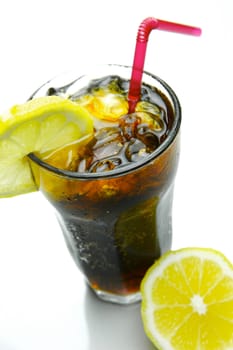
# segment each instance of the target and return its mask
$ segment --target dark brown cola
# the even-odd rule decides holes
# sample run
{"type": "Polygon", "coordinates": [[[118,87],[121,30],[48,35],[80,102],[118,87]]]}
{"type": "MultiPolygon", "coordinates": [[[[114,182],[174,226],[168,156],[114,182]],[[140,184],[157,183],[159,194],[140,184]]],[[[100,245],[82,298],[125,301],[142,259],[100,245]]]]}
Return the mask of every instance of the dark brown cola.
{"type": "Polygon", "coordinates": [[[179,137],[174,137],[168,142],[166,141],[174,127],[174,108],[168,98],[160,90],[143,84],[141,100],[132,114],[127,114],[127,100],[128,82],[116,76],[109,76],[102,79],[94,80],[85,88],[72,95],[71,99],[84,105],[94,116],[95,122],[95,133],[81,142],[67,146],[48,156],[45,162],[61,170],[57,171],[46,166],[38,167],[32,163],[34,175],[41,189],[56,209],[67,245],[76,263],[83,272],[89,284],[99,294],[104,293],[127,297],[139,291],[140,283],[146,271],[160,255],[171,248],[172,229],[171,222],[173,184],[178,162],[179,146],[179,137]],[[98,116],[95,118],[95,109],[97,109],[98,116]],[[119,114],[116,119],[114,112],[119,114]],[[108,101],[107,107],[103,104],[108,101]]]}

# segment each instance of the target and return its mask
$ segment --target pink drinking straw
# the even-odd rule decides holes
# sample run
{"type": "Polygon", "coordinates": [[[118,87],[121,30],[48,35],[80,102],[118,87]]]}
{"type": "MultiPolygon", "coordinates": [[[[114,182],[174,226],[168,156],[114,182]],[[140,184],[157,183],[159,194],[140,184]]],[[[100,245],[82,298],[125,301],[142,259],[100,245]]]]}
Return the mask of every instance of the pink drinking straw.
{"type": "Polygon", "coordinates": [[[165,21],[149,17],[142,21],[139,27],[136,42],[132,72],[128,96],[129,108],[129,113],[134,112],[136,105],[140,98],[141,84],[144,65],[146,53],[147,44],[150,32],[155,29],[190,35],[199,36],[201,35],[201,29],[199,28],[181,24],[165,21]]]}

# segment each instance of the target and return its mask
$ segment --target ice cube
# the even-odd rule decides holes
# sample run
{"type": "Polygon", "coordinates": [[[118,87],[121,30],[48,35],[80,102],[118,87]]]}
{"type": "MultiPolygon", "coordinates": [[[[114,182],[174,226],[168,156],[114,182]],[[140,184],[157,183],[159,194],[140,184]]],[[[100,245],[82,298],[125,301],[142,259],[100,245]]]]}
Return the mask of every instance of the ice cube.
{"type": "Polygon", "coordinates": [[[94,152],[94,158],[100,160],[98,159],[103,159],[107,157],[112,157],[110,156],[116,155],[119,153],[123,146],[123,144],[119,142],[112,142],[108,143],[105,143],[107,144],[100,146],[102,147],[95,148],[93,154],[94,152]]]}
{"type": "Polygon", "coordinates": [[[137,113],[134,113],[123,116],[124,117],[120,118],[119,125],[122,131],[122,133],[126,140],[130,140],[130,139],[135,137],[136,135],[137,126],[141,123],[141,119],[138,115],[137,113]]]}
{"type": "Polygon", "coordinates": [[[100,160],[97,161],[93,163],[89,170],[89,172],[102,172],[109,171],[115,169],[115,168],[120,166],[122,162],[121,159],[116,157],[117,158],[111,158],[100,160]]]}
{"type": "Polygon", "coordinates": [[[95,133],[96,142],[94,148],[94,149],[100,147],[105,144],[111,142],[112,142],[117,140],[121,142],[122,141],[121,130],[119,127],[106,127],[101,129],[95,133]]]}
{"type": "Polygon", "coordinates": [[[146,123],[153,129],[161,131],[165,128],[164,119],[164,113],[165,113],[163,109],[149,102],[143,101],[142,101],[138,103],[136,107],[136,111],[137,111],[139,116],[141,117],[142,123],[146,123]]]}
{"type": "Polygon", "coordinates": [[[125,155],[129,162],[135,162],[147,156],[148,154],[146,146],[143,142],[137,139],[131,139],[131,141],[129,142],[127,147],[125,151],[125,155]]]}
{"type": "Polygon", "coordinates": [[[151,153],[152,152],[159,146],[162,140],[162,138],[160,138],[160,133],[156,132],[155,130],[151,130],[147,125],[142,124],[140,125],[139,126],[137,132],[137,138],[142,141],[145,145],[147,150],[147,152],[151,153]]]}
{"type": "Polygon", "coordinates": [[[122,137],[120,128],[116,127],[108,127],[102,129],[97,132],[95,136],[96,138],[96,142],[93,148],[93,151],[94,157],[97,161],[98,160],[117,155],[119,153],[123,146],[123,139],[122,137]]]}
{"type": "Polygon", "coordinates": [[[128,103],[125,97],[117,93],[113,93],[103,89],[94,91],[92,95],[85,99],[80,97],[77,102],[85,106],[92,115],[96,118],[111,121],[115,121],[119,119],[123,115],[127,113],[128,109],[128,103]]]}

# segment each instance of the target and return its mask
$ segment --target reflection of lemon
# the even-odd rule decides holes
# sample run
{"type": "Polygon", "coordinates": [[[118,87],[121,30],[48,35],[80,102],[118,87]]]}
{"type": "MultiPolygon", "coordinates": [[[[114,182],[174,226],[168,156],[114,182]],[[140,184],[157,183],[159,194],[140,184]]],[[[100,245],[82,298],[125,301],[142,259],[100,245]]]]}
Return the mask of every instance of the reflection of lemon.
{"type": "Polygon", "coordinates": [[[77,104],[69,100],[56,96],[42,97],[29,101],[24,104],[15,106],[6,114],[0,117],[0,197],[6,197],[28,192],[35,190],[35,185],[31,173],[29,164],[26,155],[32,152],[37,152],[42,153],[56,149],[76,140],[93,132],[93,122],[88,112],[77,104]]]}
{"type": "Polygon", "coordinates": [[[199,248],[187,248],[176,251],[167,253],[150,268],[143,279],[141,287],[142,297],[142,317],[146,333],[157,348],[161,350],[228,350],[233,349],[233,266],[221,253],[211,249],[199,248]]]}
{"type": "Polygon", "coordinates": [[[115,92],[111,92],[107,90],[100,90],[93,92],[93,95],[86,95],[78,99],[77,102],[81,105],[85,106],[85,107],[95,118],[110,121],[116,121],[122,116],[128,113],[128,103],[125,98],[125,97],[115,92]]]}

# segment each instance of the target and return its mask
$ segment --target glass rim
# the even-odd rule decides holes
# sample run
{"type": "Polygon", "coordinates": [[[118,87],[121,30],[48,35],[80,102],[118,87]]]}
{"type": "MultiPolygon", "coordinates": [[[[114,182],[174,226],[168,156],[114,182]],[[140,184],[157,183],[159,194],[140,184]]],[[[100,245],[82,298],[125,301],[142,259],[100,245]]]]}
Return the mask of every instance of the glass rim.
{"type": "MultiPolygon", "coordinates": [[[[33,153],[28,154],[27,156],[32,162],[49,171],[57,175],[71,179],[88,180],[95,179],[99,179],[119,177],[134,171],[149,164],[149,163],[157,158],[172,144],[176,137],[179,131],[181,123],[181,108],[180,103],[173,89],[162,79],[156,75],[146,71],[143,71],[143,73],[159,83],[167,93],[172,102],[175,117],[174,122],[170,131],[166,138],[158,148],[149,155],[142,159],[136,162],[129,163],[128,165],[123,166],[116,169],[103,172],[92,173],[88,172],[75,172],[58,168],[49,164],[41,159],[33,153]]],[[[113,66],[131,69],[131,66],[116,64],[108,64],[104,66],[113,66]]],[[[40,89],[48,84],[58,77],[58,76],[48,81],[39,88],[35,92],[30,99],[34,98],[33,97],[40,89]]],[[[80,74],[80,78],[89,74],[80,74]]]]}

